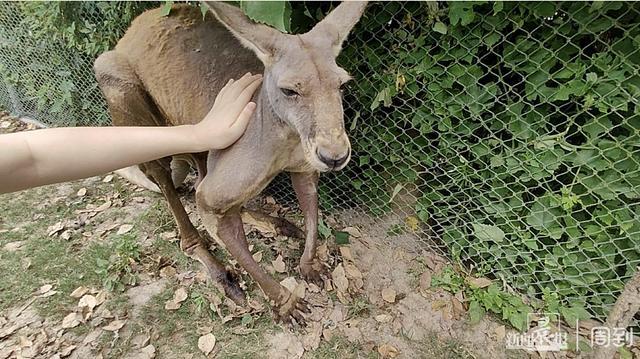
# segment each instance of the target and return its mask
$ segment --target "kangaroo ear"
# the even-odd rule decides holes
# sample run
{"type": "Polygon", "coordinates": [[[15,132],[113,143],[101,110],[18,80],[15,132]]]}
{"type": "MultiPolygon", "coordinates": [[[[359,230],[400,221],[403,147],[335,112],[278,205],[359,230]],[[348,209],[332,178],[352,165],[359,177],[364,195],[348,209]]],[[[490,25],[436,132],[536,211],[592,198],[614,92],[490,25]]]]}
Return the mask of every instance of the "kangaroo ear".
{"type": "Polygon", "coordinates": [[[330,39],[332,48],[335,56],[338,56],[342,48],[342,44],[351,30],[361,17],[367,4],[367,1],[344,1],[331,12],[307,34],[317,37],[327,37],[330,39]]]}
{"type": "Polygon", "coordinates": [[[262,24],[259,24],[252,21],[237,7],[217,1],[205,1],[206,4],[218,20],[222,24],[242,43],[242,45],[253,51],[266,66],[275,55],[277,40],[284,35],[277,30],[262,24]]]}

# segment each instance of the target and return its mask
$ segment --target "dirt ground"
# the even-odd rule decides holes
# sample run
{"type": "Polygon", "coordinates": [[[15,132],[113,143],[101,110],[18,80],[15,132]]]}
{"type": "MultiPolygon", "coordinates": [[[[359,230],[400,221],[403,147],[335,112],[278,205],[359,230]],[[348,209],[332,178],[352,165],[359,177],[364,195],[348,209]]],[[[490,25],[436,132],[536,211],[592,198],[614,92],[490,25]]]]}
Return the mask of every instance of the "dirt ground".
{"type": "MultiPolygon", "coordinates": [[[[138,187],[110,174],[70,183],[48,186],[0,196],[0,358],[193,358],[208,357],[231,358],[526,358],[528,353],[505,350],[504,339],[510,328],[487,316],[479,324],[469,325],[463,297],[431,286],[431,278],[446,266],[446,260],[431,252],[413,234],[389,235],[382,227],[394,225],[393,221],[380,220],[374,223],[354,212],[322,216],[331,228],[349,233],[349,242],[339,245],[330,235],[319,248],[319,256],[331,275],[322,288],[300,281],[297,266],[303,245],[302,241],[278,236],[267,224],[255,222],[245,226],[254,258],[288,288],[304,287],[306,300],[314,307],[305,328],[285,328],[273,322],[267,301],[257,286],[227,253],[212,244],[211,250],[242,276],[242,284],[250,299],[248,308],[240,308],[219,293],[198,264],[180,252],[175,226],[161,196],[138,187]]],[[[286,217],[299,224],[303,223],[299,215],[267,196],[255,202],[266,212],[286,217]]],[[[193,192],[183,198],[195,223],[200,223],[193,204],[193,192]]],[[[6,131],[18,126],[0,122],[6,131]]]]}

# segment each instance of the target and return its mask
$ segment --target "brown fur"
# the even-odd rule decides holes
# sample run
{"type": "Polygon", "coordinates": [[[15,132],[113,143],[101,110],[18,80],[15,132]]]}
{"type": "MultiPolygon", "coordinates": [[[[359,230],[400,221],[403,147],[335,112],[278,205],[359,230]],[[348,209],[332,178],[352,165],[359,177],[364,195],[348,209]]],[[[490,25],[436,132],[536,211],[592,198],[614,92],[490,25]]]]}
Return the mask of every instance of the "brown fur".
{"type": "MultiPolygon", "coordinates": [[[[251,256],[243,232],[240,211],[242,204],[257,194],[280,172],[289,170],[305,216],[306,245],[300,266],[302,275],[311,280],[320,280],[320,269],[315,259],[317,236],[317,188],[318,171],[337,170],[345,166],[350,156],[350,144],[344,129],[340,85],[349,79],[345,71],[336,65],[335,59],[346,36],[362,13],[365,3],[351,2],[340,5],[310,32],[302,35],[286,35],[266,26],[251,22],[234,6],[210,1],[209,5],[218,20],[208,13],[204,21],[196,6],[174,5],[169,16],[161,17],[159,9],[150,10],[137,18],[113,51],[102,54],[95,62],[96,76],[109,105],[114,125],[170,125],[193,124],[206,115],[223,85],[231,78],[237,78],[248,72],[265,72],[262,88],[254,98],[258,106],[245,134],[231,147],[206,154],[187,154],[187,162],[197,165],[201,179],[196,194],[199,212],[208,231],[225,246],[274,302],[276,316],[286,321],[302,321],[306,305],[264,272],[251,256]],[[294,91],[300,95],[286,96],[282,88],[294,91]]],[[[238,302],[244,301],[244,295],[230,273],[208,251],[204,242],[188,219],[173,185],[182,175],[175,172],[172,180],[168,158],[140,165],[146,175],[156,182],[167,199],[180,231],[182,249],[205,265],[213,279],[221,285],[227,295],[238,302]]]]}

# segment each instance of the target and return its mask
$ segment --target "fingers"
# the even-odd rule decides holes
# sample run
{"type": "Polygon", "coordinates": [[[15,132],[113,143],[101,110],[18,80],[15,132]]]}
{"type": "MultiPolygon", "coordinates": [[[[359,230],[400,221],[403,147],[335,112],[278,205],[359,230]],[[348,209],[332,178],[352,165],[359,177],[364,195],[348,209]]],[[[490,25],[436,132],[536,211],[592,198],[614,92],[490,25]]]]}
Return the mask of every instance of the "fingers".
{"type": "Polygon", "coordinates": [[[248,124],[251,117],[257,106],[254,102],[248,102],[245,106],[241,112],[238,116],[236,120],[230,127],[233,132],[238,131],[240,134],[244,132],[248,124]]]}
{"type": "Polygon", "coordinates": [[[262,74],[252,75],[248,73],[233,83],[229,88],[228,95],[233,97],[231,98],[236,98],[240,96],[246,88],[251,85],[256,81],[262,78],[262,74]]]}
{"type": "Polygon", "coordinates": [[[253,80],[246,86],[238,96],[238,101],[245,102],[250,101],[253,95],[262,82],[262,77],[258,75],[254,76],[252,76],[253,80]]]}

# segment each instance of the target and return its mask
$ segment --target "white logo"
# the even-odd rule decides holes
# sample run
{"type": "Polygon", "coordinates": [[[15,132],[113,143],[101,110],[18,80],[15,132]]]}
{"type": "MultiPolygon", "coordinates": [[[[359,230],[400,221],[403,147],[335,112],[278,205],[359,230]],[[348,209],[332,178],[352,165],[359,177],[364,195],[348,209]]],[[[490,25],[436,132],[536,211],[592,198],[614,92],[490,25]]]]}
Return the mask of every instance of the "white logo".
{"type": "MultiPolygon", "coordinates": [[[[530,327],[533,321],[537,325],[525,333],[508,333],[506,337],[506,348],[540,352],[549,351],[560,351],[568,349],[568,333],[563,331],[559,331],[561,327],[558,313],[529,313],[527,316],[527,327],[530,327]],[[558,322],[551,324],[551,318],[558,322]]],[[[590,337],[591,341],[591,347],[602,346],[607,347],[611,346],[620,347],[627,345],[632,347],[634,338],[633,327],[628,331],[624,328],[611,328],[604,326],[598,326],[591,329],[590,337]]],[[[579,324],[577,319],[575,325],[576,330],[575,335],[575,343],[577,349],[580,336],[579,331],[579,324]]]]}
{"type": "Polygon", "coordinates": [[[526,333],[521,334],[509,333],[506,337],[506,349],[518,349],[532,351],[559,351],[568,349],[567,332],[552,331],[560,327],[559,322],[552,327],[550,318],[555,318],[559,321],[560,316],[556,313],[545,313],[539,314],[530,312],[527,316],[527,323],[529,327],[532,321],[536,321],[537,325],[526,333]]]}

